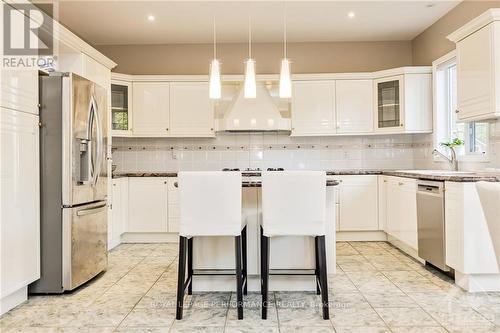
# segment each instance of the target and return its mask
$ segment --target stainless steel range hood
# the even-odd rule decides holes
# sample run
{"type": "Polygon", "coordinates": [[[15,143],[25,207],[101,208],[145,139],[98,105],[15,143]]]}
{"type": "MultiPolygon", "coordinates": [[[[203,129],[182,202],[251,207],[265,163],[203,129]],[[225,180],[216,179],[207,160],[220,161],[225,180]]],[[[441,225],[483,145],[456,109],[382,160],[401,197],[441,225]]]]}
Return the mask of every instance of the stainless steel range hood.
{"type": "Polygon", "coordinates": [[[222,119],[219,120],[218,127],[218,131],[239,132],[285,131],[291,131],[291,120],[282,117],[278,108],[263,83],[257,82],[256,91],[256,98],[250,99],[244,98],[244,93],[243,88],[241,88],[222,119]]]}

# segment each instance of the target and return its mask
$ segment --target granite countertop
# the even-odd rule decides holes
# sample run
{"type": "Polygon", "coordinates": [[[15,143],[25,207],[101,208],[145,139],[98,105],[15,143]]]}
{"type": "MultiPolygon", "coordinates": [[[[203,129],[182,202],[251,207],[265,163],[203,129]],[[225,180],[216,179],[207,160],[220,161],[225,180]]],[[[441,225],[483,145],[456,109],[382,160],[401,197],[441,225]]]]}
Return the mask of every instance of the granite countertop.
{"type": "MultiPolygon", "coordinates": [[[[425,180],[461,182],[474,182],[481,181],[500,182],[500,174],[482,172],[476,173],[459,172],[455,174],[452,172],[444,170],[443,171],[433,170],[371,170],[354,169],[350,170],[327,170],[326,172],[327,176],[348,175],[382,175],[393,176],[425,180]]],[[[177,177],[177,172],[173,171],[167,172],[121,172],[113,173],[113,178],[130,177],[177,177]]],[[[257,171],[242,171],[242,177],[260,177],[261,173],[257,171]]],[[[248,187],[252,187],[252,181],[248,181],[248,187]]]]}
{"type": "MultiPolygon", "coordinates": [[[[242,181],[242,187],[262,187],[262,183],[260,180],[257,180],[253,181],[242,181]]],[[[339,185],[340,182],[336,180],[327,180],[326,182],[326,186],[335,186],[339,185]]],[[[174,186],[177,187],[178,187],[178,183],[176,182],[174,182],[174,186]]]]}

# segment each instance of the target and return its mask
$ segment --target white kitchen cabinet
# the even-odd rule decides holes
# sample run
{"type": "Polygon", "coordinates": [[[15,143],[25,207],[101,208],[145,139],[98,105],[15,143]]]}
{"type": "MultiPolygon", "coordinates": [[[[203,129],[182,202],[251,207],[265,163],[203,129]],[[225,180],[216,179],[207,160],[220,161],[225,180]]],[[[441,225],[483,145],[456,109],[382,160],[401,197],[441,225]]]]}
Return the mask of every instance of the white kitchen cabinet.
{"type": "Polygon", "coordinates": [[[398,75],[378,78],[374,80],[375,118],[375,130],[379,133],[428,133],[432,132],[432,81],[430,73],[406,73],[398,75]]]}
{"type": "Polygon", "coordinates": [[[178,188],[174,186],[177,181],[177,177],[173,177],[168,179],[167,186],[168,184],[168,232],[175,232],[175,233],[179,232],[180,214],[179,197],[178,188]]]}
{"type": "MultiPolygon", "coordinates": [[[[39,116],[0,107],[0,127],[1,159],[0,175],[1,179],[0,214],[0,279],[1,283],[0,290],[1,305],[0,314],[12,307],[12,301],[4,306],[4,300],[40,277],[40,223],[39,170],[39,116]]],[[[24,299],[26,299],[26,291],[24,291],[24,299]]]]}
{"type": "Polygon", "coordinates": [[[378,220],[378,176],[374,175],[354,175],[350,176],[340,176],[335,178],[342,181],[339,187],[339,211],[339,231],[374,231],[379,229],[378,220]]]}
{"type": "Polygon", "coordinates": [[[292,104],[292,136],[307,135],[327,135],[336,132],[335,107],[335,81],[293,81],[292,104]]]}
{"type": "Polygon", "coordinates": [[[500,117],[500,9],[491,9],[451,34],[448,38],[456,43],[457,57],[457,107],[458,119],[466,121],[482,120],[500,117]]]}
{"type": "Polygon", "coordinates": [[[150,136],[155,137],[170,136],[170,113],[169,109],[170,93],[170,84],[163,82],[133,82],[132,89],[133,97],[132,99],[134,114],[132,127],[134,136],[150,136]]]}
{"type": "Polygon", "coordinates": [[[386,223],[386,232],[401,242],[415,250],[418,249],[417,222],[417,212],[416,199],[417,185],[415,179],[396,177],[388,177],[386,197],[387,202],[386,209],[387,218],[386,223]]]}
{"type": "Polygon", "coordinates": [[[128,232],[140,232],[144,233],[151,232],[167,232],[168,226],[167,188],[167,178],[159,177],[129,177],[128,214],[128,232]]]}
{"type": "Polygon", "coordinates": [[[378,178],[378,210],[379,230],[387,231],[387,201],[388,181],[388,177],[380,175],[378,178]]]}
{"type": "Polygon", "coordinates": [[[209,98],[209,87],[207,82],[174,82],[170,84],[170,135],[177,137],[211,137],[215,136],[214,127],[214,110],[213,105],[209,98]]]}
{"type": "Polygon", "coordinates": [[[129,206],[128,197],[128,177],[123,177],[121,178],[116,178],[112,180],[112,191],[111,195],[112,207],[112,217],[110,223],[108,223],[108,250],[110,250],[121,243],[121,235],[126,231],[128,223],[128,204],[129,206]]]}
{"type": "Polygon", "coordinates": [[[26,70],[2,68],[0,71],[1,78],[0,83],[0,107],[4,107],[9,109],[26,112],[33,114],[38,115],[38,70],[26,70]]]}
{"type": "Polygon", "coordinates": [[[114,80],[111,83],[111,128],[113,136],[132,136],[132,125],[133,121],[132,106],[132,83],[126,81],[114,80]]]}
{"type": "Polygon", "coordinates": [[[336,118],[337,133],[342,134],[346,134],[351,133],[356,134],[373,132],[373,84],[372,80],[337,80],[335,84],[336,118]]]}
{"type": "Polygon", "coordinates": [[[58,71],[67,72],[71,72],[83,77],[96,83],[109,91],[111,76],[111,70],[85,53],[67,46],[63,46],[59,57],[56,63],[57,69],[58,71]]]}

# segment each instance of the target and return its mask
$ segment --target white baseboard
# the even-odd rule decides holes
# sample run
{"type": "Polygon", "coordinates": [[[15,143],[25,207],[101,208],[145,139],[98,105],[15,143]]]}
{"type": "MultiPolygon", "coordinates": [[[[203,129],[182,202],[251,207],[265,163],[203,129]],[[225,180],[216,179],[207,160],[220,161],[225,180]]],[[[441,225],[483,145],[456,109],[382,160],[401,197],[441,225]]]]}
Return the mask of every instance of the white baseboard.
{"type": "Polygon", "coordinates": [[[112,240],[108,241],[108,251],[112,250],[112,249],[121,244],[121,237],[117,237],[119,238],[110,239],[112,240]]]}
{"type": "Polygon", "coordinates": [[[336,231],[336,241],[387,241],[387,234],[383,231],[336,231]]]}
{"type": "Polygon", "coordinates": [[[121,243],[179,243],[179,233],[164,233],[160,232],[154,233],[134,233],[128,232],[121,235],[121,243]]]}
{"type": "Polygon", "coordinates": [[[496,292],[500,291],[500,274],[465,274],[459,271],[455,271],[455,283],[463,289],[469,292],[496,292]]]}
{"type": "Polygon", "coordinates": [[[28,295],[27,290],[27,286],[25,286],[14,292],[8,295],[1,298],[0,303],[0,315],[2,315],[7,312],[26,301],[28,297],[26,296],[28,295]]]}

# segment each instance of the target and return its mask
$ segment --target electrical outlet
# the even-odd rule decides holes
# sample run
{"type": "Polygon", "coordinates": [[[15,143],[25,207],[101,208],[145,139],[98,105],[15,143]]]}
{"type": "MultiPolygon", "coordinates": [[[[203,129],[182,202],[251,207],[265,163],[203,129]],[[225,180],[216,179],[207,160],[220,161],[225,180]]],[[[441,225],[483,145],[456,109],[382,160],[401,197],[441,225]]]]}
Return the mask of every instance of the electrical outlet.
{"type": "Polygon", "coordinates": [[[178,152],[174,150],[172,150],[172,158],[173,160],[177,160],[178,158],[178,152]]]}

